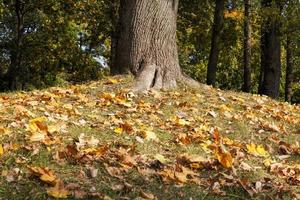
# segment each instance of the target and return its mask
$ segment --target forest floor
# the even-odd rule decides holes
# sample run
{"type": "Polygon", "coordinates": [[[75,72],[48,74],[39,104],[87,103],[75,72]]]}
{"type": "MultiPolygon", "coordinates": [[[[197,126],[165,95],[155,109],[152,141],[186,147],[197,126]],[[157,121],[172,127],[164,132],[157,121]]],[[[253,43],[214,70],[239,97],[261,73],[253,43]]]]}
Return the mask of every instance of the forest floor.
{"type": "Polygon", "coordinates": [[[55,88],[39,91],[0,94],[0,199],[52,199],[56,198],[79,199],[232,199],[300,199],[300,107],[256,95],[219,90],[207,86],[197,90],[181,86],[178,90],[153,91],[136,94],[129,91],[133,79],[129,77],[109,77],[104,80],[81,85],[74,85],[64,88],[55,88]]]}

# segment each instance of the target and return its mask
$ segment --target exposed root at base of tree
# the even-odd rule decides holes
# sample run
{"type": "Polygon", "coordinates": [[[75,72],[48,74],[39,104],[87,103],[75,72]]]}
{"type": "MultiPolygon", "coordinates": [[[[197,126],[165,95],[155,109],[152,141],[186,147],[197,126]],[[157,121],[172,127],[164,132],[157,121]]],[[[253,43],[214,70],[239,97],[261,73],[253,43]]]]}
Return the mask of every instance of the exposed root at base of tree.
{"type": "Polygon", "coordinates": [[[181,72],[179,72],[179,75],[174,77],[165,75],[159,67],[155,65],[145,65],[141,70],[140,74],[136,75],[136,80],[132,90],[137,92],[140,91],[146,91],[152,89],[156,90],[163,89],[168,89],[175,88],[177,87],[177,83],[181,83],[190,87],[195,88],[204,87],[204,88],[209,86],[204,85],[193,79],[181,72]]]}

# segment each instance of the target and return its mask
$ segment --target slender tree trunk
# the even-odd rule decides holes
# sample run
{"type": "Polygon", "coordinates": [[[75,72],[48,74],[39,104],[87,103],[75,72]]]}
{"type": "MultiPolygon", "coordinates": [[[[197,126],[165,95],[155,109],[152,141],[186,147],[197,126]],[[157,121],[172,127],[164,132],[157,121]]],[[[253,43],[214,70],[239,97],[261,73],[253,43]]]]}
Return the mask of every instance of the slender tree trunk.
{"type": "Polygon", "coordinates": [[[14,47],[11,53],[11,61],[8,72],[8,79],[9,89],[12,90],[18,90],[22,89],[21,77],[20,76],[22,69],[21,70],[22,50],[23,30],[24,22],[24,18],[23,14],[24,8],[24,3],[20,0],[16,0],[14,6],[15,8],[15,12],[17,20],[16,35],[14,43],[14,47]]]}
{"type": "Polygon", "coordinates": [[[119,70],[118,66],[115,65],[117,45],[119,32],[120,32],[118,21],[119,21],[119,5],[120,1],[118,0],[112,0],[110,3],[110,12],[109,10],[112,25],[111,29],[111,48],[110,63],[109,63],[111,71],[112,74],[116,74],[121,73],[117,70],[119,70]]]}
{"type": "Polygon", "coordinates": [[[251,88],[251,23],[250,16],[251,0],[244,0],[245,13],[244,30],[244,78],[243,91],[246,92],[250,92],[251,88]]]}
{"type": "Polygon", "coordinates": [[[118,35],[115,66],[119,67],[118,72],[125,72],[129,70],[136,78],[135,90],[147,90],[152,88],[156,89],[165,88],[171,88],[176,87],[178,79],[183,79],[179,64],[176,39],[176,23],[178,4],[178,0],[121,0],[120,11],[119,36],[118,35]]]}
{"type": "Polygon", "coordinates": [[[207,74],[207,84],[215,86],[216,78],[217,67],[220,48],[220,37],[223,26],[224,17],[225,1],[223,0],[216,0],[215,3],[216,4],[214,16],[214,20],[212,32],[211,44],[211,48],[209,58],[207,74]]]}
{"type": "Polygon", "coordinates": [[[290,102],[291,102],[292,94],[292,87],[293,77],[293,71],[292,54],[292,44],[290,36],[287,33],[286,50],[286,74],[285,91],[285,101],[290,102]]]}
{"type": "MultiPolygon", "coordinates": [[[[279,12],[274,9],[273,13],[267,15],[266,19],[262,25],[261,48],[261,78],[259,90],[259,93],[269,96],[273,98],[278,98],[279,94],[279,88],[281,73],[281,60],[280,37],[280,23],[278,19],[279,12]]],[[[262,0],[262,9],[267,8],[272,8],[272,0],[262,0]]],[[[277,5],[276,9],[279,10],[279,8],[277,5]]]]}

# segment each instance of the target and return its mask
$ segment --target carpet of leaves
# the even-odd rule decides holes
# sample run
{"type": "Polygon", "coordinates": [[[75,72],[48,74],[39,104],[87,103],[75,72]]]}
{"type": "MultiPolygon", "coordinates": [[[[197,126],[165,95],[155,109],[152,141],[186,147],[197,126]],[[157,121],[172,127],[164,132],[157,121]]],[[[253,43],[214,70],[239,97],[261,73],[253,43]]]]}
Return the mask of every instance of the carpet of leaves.
{"type": "Polygon", "coordinates": [[[195,194],[179,189],[190,186],[196,188],[203,200],[210,196],[229,197],[228,188],[235,188],[245,194],[234,198],[239,199],[259,198],[270,199],[283,199],[284,195],[291,199],[300,199],[300,107],[272,100],[266,97],[220,90],[206,86],[197,90],[181,86],[178,90],[154,91],[133,94],[130,90],[131,79],[127,77],[109,77],[102,81],[81,85],[73,85],[66,88],[55,88],[39,91],[0,94],[0,184],[4,187],[0,188],[0,199],[43,199],[47,198],[96,199],[172,199],[171,188],[178,188],[177,199],[195,199],[195,194]],[[151,182],[156,182],[158,186],[154,186],[151,182]]]}

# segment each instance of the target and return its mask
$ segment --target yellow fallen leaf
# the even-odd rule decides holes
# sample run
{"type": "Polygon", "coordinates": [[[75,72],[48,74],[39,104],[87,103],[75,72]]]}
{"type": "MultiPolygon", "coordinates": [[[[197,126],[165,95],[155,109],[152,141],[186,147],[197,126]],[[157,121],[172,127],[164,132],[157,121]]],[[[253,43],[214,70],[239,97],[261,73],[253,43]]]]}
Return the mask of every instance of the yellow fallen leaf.
{"type": "Polygon", "coordinates": [[[65,199],[69,197],[67,196],[71,193],[66,189],[57,187],[57,186],[53,187],[47,189],[47,193],[48,195],[53,197],[56,198],[65,199]]]}
{"type": "Polygon", "coordinates": [[[57,177],[52,173],[47,173],[49,174],[44,174],[40,176],[40,179],[45,182],[51,184],[55,183],[57,181],[57,177]]]}
{"type": "Polygon", "coordinates": [[[0,127],[0,134],[4,134],[5,135],[10,133],[12,132],[8,129],[1,126],[0,127]]]}
{"type": "Polygon", "coordinates": [[[119,83],[119,80],[111,78],[110,78],[104,83],[107,84],[114,84],[119,83]]]}
{"type": "Polygon", "coordinates": [[[29,130],[32,132],[43,131],[47,131],[48,129],[46,124],[45,123],[47,119],[45,118],[47,117],[38,117],[40,118],[36,118],[29,121],[29,130]]]}
{"type": "Polygon", "coordinates": [[[190,122],[184,119],[178,119],[176,122],[176,124],[181,126],[190,125],[190,122]]]}
{"type": "Polygon", "coordinates": [[[266,167],[269,167],[272,163],[273,161],[269,158],[268,158],[264,160],[263,163],[266,167]]]}
{"type": "Polygon", "coordinates": [[[248,144],[246,145],[248,153],[252,154],[256,154],[256,145],[252,143],[250,144],[248,144]]]}
{"type": "Polygon", "coordinates": [[[64,108],[68,110],[72,110],[73,108],[74,107],[70,104],[64,104],[63,107],[64,108]]]}
{"type": "Polygon", "coordinates": [[[258,145],[256,148],[257,153],[261,156],[266,157],[270,154],[266,151],[262,145],[258,145]]]}
{"type": "Polygon", "coordinates": [[[249,153],[256,156],[268,157],[269,155],[269,154],[264,148],[262,145],[258,145],[251,143],[252,144],[248,144],[246,145],[248,153],[249,153]]]}
{"type": "Polygon", "coordinates": [[[114,132],[118,134],[122,134],[123,132],[123,128],[119,127],[118,127],[114,129],[114,132]]]}
{"type": "Polygon", "coordinates": [[[4,153],[4,152],[2,144],[0,144],[0,155],[1,157],[4,153]]]}

